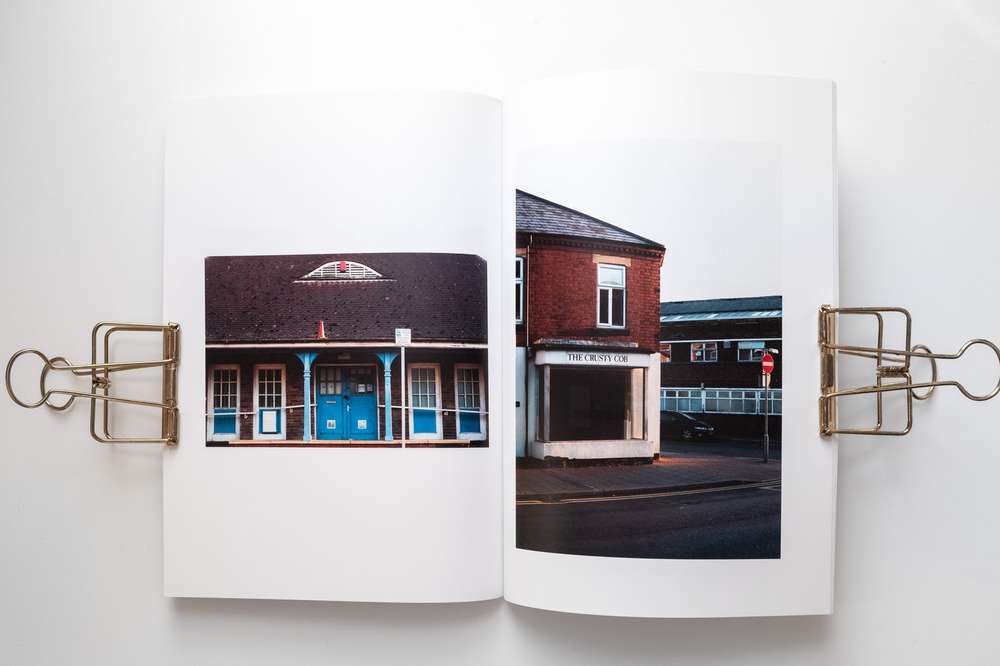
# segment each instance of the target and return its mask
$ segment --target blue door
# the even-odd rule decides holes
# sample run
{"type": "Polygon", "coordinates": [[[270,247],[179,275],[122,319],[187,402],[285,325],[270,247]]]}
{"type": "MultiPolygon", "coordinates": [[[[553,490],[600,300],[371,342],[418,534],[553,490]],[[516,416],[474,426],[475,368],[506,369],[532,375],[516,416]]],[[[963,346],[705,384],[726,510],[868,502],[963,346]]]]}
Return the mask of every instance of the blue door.
{"type": "Polygon", "coordinates": [[[410,368],[410,382],[412,426],[411,433],[414,438],[423,438],[427,439],[440,437],[438,425],[438,391],[437,370],[436,366],[419,366],[410,368]]]}
{"type": "Polygon", "coordinates": [[[216,440],[236,439],[237,435],[238,379],[238,369],[235,365],[230,367],[215,367],[212,371],[212,404],[211,439],[216,440]]]}
{"type": "Polygon", "coordinates": [[[318,366],[316,389],[316,431],[318,439],[335,440],[373,440],[377,438],[378,428],[373,366],[318,366]]]}

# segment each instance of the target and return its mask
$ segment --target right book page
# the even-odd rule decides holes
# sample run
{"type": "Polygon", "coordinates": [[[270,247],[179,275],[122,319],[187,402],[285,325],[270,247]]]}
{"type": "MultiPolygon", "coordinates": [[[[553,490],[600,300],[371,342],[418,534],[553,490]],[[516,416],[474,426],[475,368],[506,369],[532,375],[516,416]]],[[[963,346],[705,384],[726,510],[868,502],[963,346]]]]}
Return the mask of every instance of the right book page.
{"type": "Polygon", "coordinates": [[[732,75],[680,75],[641,71],[617,71],[548,80],[521,89],[504,103],[504,170],[514,325],[507,330],[508,370],[504,375],[504,399],[515,406],[513,417],[505,418],[505,597],[513,603],[557,611],[621,616],[684,617],[820,614],[832,612],[836,491],[836,441],[819,436],[817,406],[820,359],[817,343],[818,306],[838,301],[834,86],[831,82],[732,75]]]}

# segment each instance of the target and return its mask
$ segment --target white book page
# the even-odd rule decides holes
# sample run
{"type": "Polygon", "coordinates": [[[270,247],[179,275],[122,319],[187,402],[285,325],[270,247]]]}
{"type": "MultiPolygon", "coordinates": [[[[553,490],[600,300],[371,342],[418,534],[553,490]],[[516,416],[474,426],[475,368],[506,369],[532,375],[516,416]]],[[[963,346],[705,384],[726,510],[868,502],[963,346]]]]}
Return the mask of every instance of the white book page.
{"type": "MultiPolygon", "coordinates": [[[[642,406],[627,402],[626,441],[554,441],[585,439],[584,411],[572,411],[608,383],[574,379],[598,364],[631,366],[632,376],[649,378],[648,391],[673,382],[698,392],[738,380],[692,374],[746,342],[737,332],[705,334],[709,348],[674,343],[671,363],[627,350],[603,355],[571,354],[585,342],[606,350],[608,343],[578,326],[564,333],[545,322],[532,325],[526,343],[539,345],[526,353],[512,328],[505,329],[505,350],[516,349],[515,372],[504,375],[504,404],[516,405],[519,418],[504,419],[505,598],[522,606],[587,614],[654,617],[758,616],[832,612],[837,442],[818,435],[817,307],[837,301],[835,102],[832,82],[727,75],[663,75],[629,70],[544,81],[524,88],[504,103],[504,183],[507,257],[525,256],[526,234],[517,244],[510,229],[515,223],[515,189],[531,194],[532,254],[565,241],[546,239],[546,212],[573,223],[577,211],[666,247],[660,276],[660,302],[780,297],[781,460],[756,465],[761,450],[737,437],[714,443],[676,442],[660,434],[657,399],[645,402],[648,428],[635,427],[642,406]],[[648,464],[617,468],[623,478],[640,474],[652,479],[645,499],[602,497],[629,492],[628,483],[612,479],[601,467],[579,468],[587,457],[662,456],[648,464]],[[541,375],[551,370],[547,408],[539,409],[541,375]],[[671,465],[689,465],[688,486],[671,465]],[[554,397],[573,381],[568,398],[554,397]],[[712,449],[735,450],[727,460],[712,449]]],[[[688,400],[673,392],[667,404],[719,429],[723,410],[750,412],[764,401],[752,389],[737,409],[714,394],[688,400]]],[[[615,292],[615,269],[631,276],[643,259],[622,249],[620,258],[598,256],[593,263],[613,266],[601,295],[615,292]]],[[[592,277],[564,281],[564,301],[574,298],[574,289],[595,290],[592,277]]],[[[615,302],[598,311],[596,327],[615,324],[615,302]]],[[[773,316],[766,313],[700,313],[693,318],[773,316]]],[[[538,323],[558,309],[558,299],[550,298],[534,318],[538,323]]],[[[534,294],[544,291],[528,269],[528,309],[534,294]]],[[[736,415],[746,430],[764,419],[736,415]]],[[[629,281],[628,293],[621,301],[643,298],[629,281]]],[[[507,262],[508,283],[515,283],[514,262],[507,262]]]]}
{"type": "MultiPolygon", "coordinates": [[[[424,331],[443,302],[421,291],[422,284],[442,286],[434,264],[421,253],[452,253],[481,272],[461,276],[488,291],[488,340],[501,340],[499,282],[501,193],[500,103],[479,95],[414,93],[207,100],[184,105],[172,120],[166,146],[164,316],[183,325],[179,379],[180,443],[164,452],[164,526],[165,594],[180,597],[227,597],[398,602],[452,602],[494,598],[502,594],[500,486],[500,348],[424,331]],[[375,354],[401,350],[381,334],[344,344],[339,329],[363,324],[414,328],[409,357],[426,361],[419,383],[423,422],[448,446],[427,446],[432,437],[415,425],[405,449],[397,427],[394,446],[375,448],[387,434],[380,422],[376,440],[352,441],[369,433],[384,407],[383,372],[375,354]],[[285,273],[262,271],[256,284],[241,277],[244,293],[224,297],[274,310],[260,327],[283,331],[301,315],[308,338],[298,345],[268,342],[265,333],[248,333],[258,348],[227,349],[224,342],[206,350],[206,327],[228,331],[228,320],[246,322],[246,313],[231,307],[223,321],[205,322],[208,291],[231,288],[224,270],[244,270],[240,257],[297,255],[295,268],[278,261],[285,273]],[[331,299],[320,314],[256,295],[289,275],[297,280],[312,275],[294,289],[351,290],[350,305],[331,299]],[[386,280],[407,281],[395,284],[430,313],[418,327],[361,298],[357,289],[383,289],[386,280]],[[462,398],[478,410],[460,429],[476,432],[459,437],[453,390],[459,380],[458,352],[487,360],[464,366],[462,398]],[[313,411],[342,406],[349,386],[356,411],[311,416],[311,433],[305,433],[303,397],[310,394],[313,411]],[[318,352],[308,393],[303,387],[301,352],[318,352]],[[213,369],[209,356],[222,353],[242,354],[229,375],[226,362],[213,369]],[[351,445],[321,447],[323,433],[351,445]],[[405,272],[390,253],[409,253],[405,272]],[[348,413],[353,434],[337,435],[348,413]],[[221,270],[205,257],[225,258],[221,270]],[[417,254],[424,274],[412,270],[417,254]]],[[[402,408],[398,385],[391,397],[393,411],[402,408]]]]}

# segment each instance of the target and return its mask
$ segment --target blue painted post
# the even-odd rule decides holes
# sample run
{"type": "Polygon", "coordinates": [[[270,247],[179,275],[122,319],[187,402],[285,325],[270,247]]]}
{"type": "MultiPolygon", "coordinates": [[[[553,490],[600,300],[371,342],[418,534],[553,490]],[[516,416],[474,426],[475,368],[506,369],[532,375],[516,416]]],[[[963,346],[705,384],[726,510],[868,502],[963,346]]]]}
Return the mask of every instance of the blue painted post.
{"type": "Polygon", "coordinates": [[[303,394],[304,398],[303,433],[303,441],[311,441],[312,437],[311,417],[311,401],[312,397],[311,386],[311,367],[318,354],[314,352],[299,352],[297,355],[303,365],[303,394]]]}
{"type": "Polygon", "coordinates": [[[386,426],[384,436],[384,440],[389,441],[393,439],[392,423],[391,372],[391,366],[398,354],[394,352],[382,352],[375,354],[383,364],[384,372],[384,409],[386,426]]]}

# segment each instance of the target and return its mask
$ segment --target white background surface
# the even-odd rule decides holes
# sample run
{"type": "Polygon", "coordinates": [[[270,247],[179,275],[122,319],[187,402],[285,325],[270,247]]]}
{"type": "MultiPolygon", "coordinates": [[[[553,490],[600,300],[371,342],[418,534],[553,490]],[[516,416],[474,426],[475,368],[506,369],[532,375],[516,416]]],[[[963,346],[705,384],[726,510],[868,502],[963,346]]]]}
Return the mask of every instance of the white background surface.
{"type": "MultiPolygon", "coordinates": [[[[916,339],[944,350],[971,336],[999,337],[1000,313],[988,301],[1000,286],[996,270],[1000,158],[1000,12],[991,2],[762,2],[648,3],[419,3],[404,7],[286,3],[267,9],[230,3],[80,3],[6,2],[0,8],[0,192],[2,310],[9,318],[0,333],[0,356],[28,344],[82,358],[88,330],[98,317],[156,321],[160,313],[163,130],[170,100],[180,97],[315,90],[382,79],[502,94],[516,81],[601,67],[655,64],[702,69],[833,78],[839,85],[841,302],[907,304],[916,316],[916,339]]],[[[169,600],[161,596],[161,453],[154,449],[101,447],[86,437],[83,408],[64,415],[23,411],[0,399],[5,430],[0,478],[0,652],[9,663],[565,663],[799,664],[984,663],[993,659],[1000,597],[1000,496],[995,479],[1000,456],[994,424],[1000,403],[974,404],[946,391],[918,409],[915,434],[900,440],[849,440],[842,443],[839,480],[836,611],[831,617],[695,621],[626,620],[564,615],[487,602],[468,605],[392,606],[292,602],[169,600]]],[[[983,386],[992,367],[961,367],[983,386]]]]}

